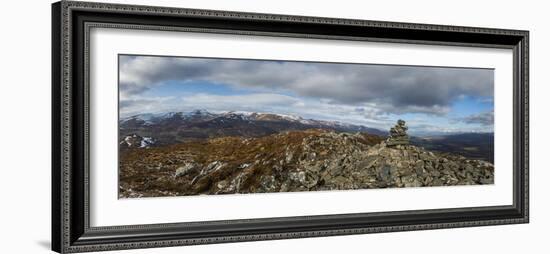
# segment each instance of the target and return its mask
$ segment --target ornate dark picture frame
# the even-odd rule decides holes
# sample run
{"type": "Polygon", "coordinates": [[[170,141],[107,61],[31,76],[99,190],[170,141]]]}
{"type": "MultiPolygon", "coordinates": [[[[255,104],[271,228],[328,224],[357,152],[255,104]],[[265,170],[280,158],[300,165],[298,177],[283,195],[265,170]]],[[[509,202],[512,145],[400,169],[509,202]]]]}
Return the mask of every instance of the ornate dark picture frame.
{"type": "Polygon", "coordinates": [[[523,223],[529,222],[529,195],[528,75],[529,70],[528,31],[388,22],[342,19],[248,13],[80,2],[63,1],[52,4],[52,13],[52,250],[63,253],[172,246],[200,244],[356,234],[523,223]],[[130,29],[185,31],[290,37],[406,43],[410,44],[445,45],[513,49],[513,95],[513,162],[514,182],[513,205],[501,206],[348,214],[201,222],[103,227],[91,227],[89,223],[89,204],[88,133],[89,123],[88,78],[89,30],[93,27],[110,27],[130,29]]]}

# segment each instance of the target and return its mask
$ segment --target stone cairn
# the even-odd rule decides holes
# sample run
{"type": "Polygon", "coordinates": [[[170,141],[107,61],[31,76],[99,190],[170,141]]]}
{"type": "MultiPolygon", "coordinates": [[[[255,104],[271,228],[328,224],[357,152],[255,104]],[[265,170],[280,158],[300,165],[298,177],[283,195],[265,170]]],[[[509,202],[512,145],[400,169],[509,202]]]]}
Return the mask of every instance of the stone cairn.
{"type": "Polygon", "coordinates": [[[396,125],[390,129],[390,135],[386,142],[387,146],[408,145],[409,143],[409,137],[406,132],[408,129],[404,120],[399,119],[396,125]]]}

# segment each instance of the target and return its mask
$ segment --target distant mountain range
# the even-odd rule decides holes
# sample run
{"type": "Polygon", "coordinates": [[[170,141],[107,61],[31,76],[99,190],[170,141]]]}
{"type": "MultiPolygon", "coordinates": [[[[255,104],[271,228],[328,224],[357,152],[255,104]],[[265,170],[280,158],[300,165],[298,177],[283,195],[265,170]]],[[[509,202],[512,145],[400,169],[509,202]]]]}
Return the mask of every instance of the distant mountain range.
{"type": "Polygon", "coordinates": [[[411,137],[411,144],[422,147],[426,149],[436,151],[457,154],[470,158],[484,160],[493,163],[494,161],[494,133],[460,133],[456,134],[442,135],[422,137],[411,137]]]}
{"type": "Polygon", "coordinates": [[[322,129],[331,130],[338,132],[365,132],[371,134],[382,136],[386,136],[388,132],[359,125],[348,124],[335,121],[325,121],[321,120],[305,119],[298,116],[280,114],[249,112],[235,112],[213,113],[206,110],[195,110],[190,112],[173,112],[158,114],[140,114],[121,119],[119,122],[120,138],[122,142],[126,135],[138,134],[143,137],[153,137],[157,145],[172,144],[192,140],[228,136],[253,137],[259,137],[290,130],[322,129]]]}
{"type": "MultiPolygon", "coordinates": [[[[355,133],[359,132],[379,136],[385,140],[389,132],[364,126],[331,121],[307,119],[297,116],[281,114],[250,112],[231,112],[215,113],[204,110],[196,110],[188,112],[174,112],[155,114],[141,114],[119,119],[119,140],[121,148],[133,147],[138,148],[145,148],[151,146],[161,146],[206,139],[232,136],[236,137],[253,138],[262,137],[287,131],[298,131],[312,129],[320,129],[337,132],[355,133]]],[[[454,134],[419,137],[410,136],[411,144],[422,147],[429,150],[462,155],[469,158],[480,159],[490,162],[494,162],[494,133],[456,133],[454,134]]]]}

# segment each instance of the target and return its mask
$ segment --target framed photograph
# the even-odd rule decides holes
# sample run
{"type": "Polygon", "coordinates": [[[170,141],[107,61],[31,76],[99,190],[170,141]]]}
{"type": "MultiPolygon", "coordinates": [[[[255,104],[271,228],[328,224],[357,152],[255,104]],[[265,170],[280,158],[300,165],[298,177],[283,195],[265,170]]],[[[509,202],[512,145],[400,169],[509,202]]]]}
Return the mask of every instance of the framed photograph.
{"type": "Polygon", "coordinates": [[[356,234],[524,223],[529,221],[528,152],[528,31],[218,11],[96,3],[61,1],[52,5],[52,250],[63,253],[356,234]]]}

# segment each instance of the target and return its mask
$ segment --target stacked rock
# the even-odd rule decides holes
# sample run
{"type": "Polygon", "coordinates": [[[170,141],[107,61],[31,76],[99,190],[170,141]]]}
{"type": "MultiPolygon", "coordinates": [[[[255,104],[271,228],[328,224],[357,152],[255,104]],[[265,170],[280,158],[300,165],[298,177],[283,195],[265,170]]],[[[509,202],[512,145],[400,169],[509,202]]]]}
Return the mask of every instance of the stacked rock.
{"type": "Polygon", "coordinates": [[[409,143],[409,137],[406,132],[408,129],[404,120],[399,119],[396,125],[390,129],[390,135],[386,142],[387,146],[408,145],[409,143]]]}

